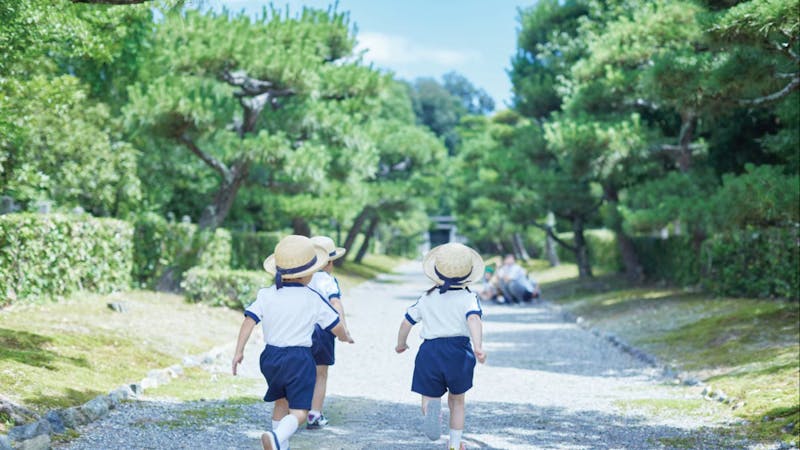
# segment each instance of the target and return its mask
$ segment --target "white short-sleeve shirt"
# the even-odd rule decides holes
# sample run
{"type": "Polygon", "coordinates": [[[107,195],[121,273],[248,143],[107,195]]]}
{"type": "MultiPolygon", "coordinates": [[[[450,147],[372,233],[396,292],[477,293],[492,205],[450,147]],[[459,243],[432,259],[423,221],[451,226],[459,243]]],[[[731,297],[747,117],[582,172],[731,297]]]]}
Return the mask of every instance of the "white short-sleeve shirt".
{"type": "Polygon", "coordinates": [[[422,328],[420,335],[423,339],[432,339],[444,337],[470,336],[467,324],[467,320],[470,315],[475,314],[482,317],[482,309],[477,295],[465,289],[452,289],[440,294],[438,289],[428,294],[423,294],[415,304],[408,308],[405,318],[413,325],[421,322],[422,328]]]}
{"type": "Polygon", "coordinates": [[[256,299],[245,311],[245,315],[262,324],[264,338],[267,345],[279,347],[310,347],[312,343],[312,334],[316,324],[329,332],[340,320],[337,313],[321,295],[309,288],[298,283],[284,282],[282,288],[277,290],[275,286],[258,290],[256,299]]]}
{"type": "Polygon", "coordinates": [[[525,272],[523,268],[515,263],[510,266],[502,265],[497,271],[498,277],[503,278],[508,277],[510,281],[526,277],[525,276],[525,272]]]}
{"type": "Polygon", "coordinates": [[[324,271],[319,271],[314,274],[310,283],[309,282],[309,287],[322,295],[325,299],[329,301],[334,298],[341,298],[341,293],[337,279],[332,275],[324,271]]]}

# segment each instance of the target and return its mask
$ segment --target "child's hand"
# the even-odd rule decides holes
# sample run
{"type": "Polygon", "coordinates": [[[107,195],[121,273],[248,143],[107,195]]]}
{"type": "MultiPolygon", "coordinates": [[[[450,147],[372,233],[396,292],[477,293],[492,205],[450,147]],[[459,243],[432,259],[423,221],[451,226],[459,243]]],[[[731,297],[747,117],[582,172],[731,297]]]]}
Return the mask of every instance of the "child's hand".
{"type": "Polygon", "coordinates": [[[477,348],[473,350],[476,357],[476,358],[481,364],[485,363],[487,357],[487,353],[481,349],[477,348]]]}
{"type": "Polygon", "coordinates": [[[349,330],[345,332],[345,336],[343,337],[340,336],[339,339],[340,341],[349,343],[353,344],[355,342],[354,341],[349,332],[349,330]]]}
{"type": "Polygon", "coordinates": [[[410,347],[405,343],[401,344],[398,344],[395,349],[396,353],[402,353],[410,347]]]}
{"type": "Polygon", "coordinates": [[[238,353],[234,355],[232,362],[232,373],[235,377],[237,374],[237,367],[243,360],[243,355],[242,353],[238,353]]]}

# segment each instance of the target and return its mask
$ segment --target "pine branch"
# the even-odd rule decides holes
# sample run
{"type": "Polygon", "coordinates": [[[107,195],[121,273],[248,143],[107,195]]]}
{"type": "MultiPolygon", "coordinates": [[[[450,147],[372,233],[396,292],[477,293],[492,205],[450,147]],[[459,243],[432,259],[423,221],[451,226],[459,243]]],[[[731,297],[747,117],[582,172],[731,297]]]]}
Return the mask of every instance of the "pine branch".
{"type": "Polygon", "coordinates": [[[778,91],[768,95],[752,99],[745,99],[739,100],[739,104],[750,106],[757,106],[779,100],[787,96],[799,88],[800,88],[800,76],[795,75],[795,77],[788,84],[778,91]]]}
{"type": "Polygon", "coordinates": [[[576,247],[567,243],[558,237],[554,232],[552,227],[548,225],[544,225],[533,222],[532,225],[545,231],[547,235],[560,245],[567,249],[571,251],[576,251],[576,247]]]}
{"type": "Polygon", "coordinates": [[[223,163],[200,149],[196,144],[186,133],[179,135],[179,141],[185,145],[189,150],[197,156],[210,167],[219,173],[227,183],[231,182],[233,177],[230,169],[223,163]]]}

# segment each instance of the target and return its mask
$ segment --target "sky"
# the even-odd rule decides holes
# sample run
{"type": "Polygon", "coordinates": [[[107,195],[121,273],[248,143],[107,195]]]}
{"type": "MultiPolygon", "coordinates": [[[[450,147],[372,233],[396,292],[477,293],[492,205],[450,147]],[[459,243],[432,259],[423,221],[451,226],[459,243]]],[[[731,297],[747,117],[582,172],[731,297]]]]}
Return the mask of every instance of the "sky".
{"type": "MultiPolygon", "coordinates": [[[[534,0],[339,0],[339,11],[350,11],[351,22],[357,25],[358,48],[368,50],[364,58],[378,67],[392,71],[400,78],[411,80],[418,77],[440,77],[446,72],[454,70],[464,75],[475,85],[486,90],[494,99],[499,110],[510,102],[510,82],[507,73],[516,46],[517,8],[530,6],[534,0]]],[[[222,5],[233,11],[243,10],[257,15],[269,1],[251,0],[208,0],[212,7],[221,9],[222,5]]],[[[298,11],[304,6],[327,8],[334,0],[277,0],[272,3],[279,7],[288,6],[292,12],[298,11]]]]}

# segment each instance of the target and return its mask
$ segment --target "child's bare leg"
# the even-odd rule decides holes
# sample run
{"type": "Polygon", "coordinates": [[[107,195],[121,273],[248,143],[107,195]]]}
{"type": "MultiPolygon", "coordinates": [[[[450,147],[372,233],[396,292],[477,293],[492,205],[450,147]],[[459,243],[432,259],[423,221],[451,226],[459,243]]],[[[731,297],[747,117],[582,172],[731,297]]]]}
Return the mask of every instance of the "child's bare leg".
{"type": "Polygon", "coordinates": [[[322,413],[326,391],[328,371],[328,365],[316,365],[316,380],[312,402],[312,411],[322,413]]]}
{"type": "Polygon", "coordinates": [[[421,410],[423,415],[426,415],[429,402],[432,400],[438,399],[439,398],[430,397],[422,395],[421,398],[421,410]]]}
{"type": "Polygon", "coordinates": [[[459,394],[455,395],[451,393],[448,396],[448,404],[450,411],[450,428],[453,429],[463,430],[465,421],[465,394],[459,394]]]}
{"type": "Polygon", "coordinates": [[[448,404],[450,411],[450,426],[449,447],[458,450],[460,447],[465,420],[465,394],[456,394],[448,393],[448,404]]]}
{"type": "Polygon", "coordinates": [[[273,421],[279,421],[283,419],[289,412],[289,407],[288,402],[286,398],[282,398],[275,401],[274,404],[272,418],[273,421]]]}
{"type": "Polygon", "coordinates": [[[441,397],[429,397],[422,395],[421,407],[424,418],[423,431],[426,436],[431,440],[435,440],[440,437],[441,429],[441,397]]]}

